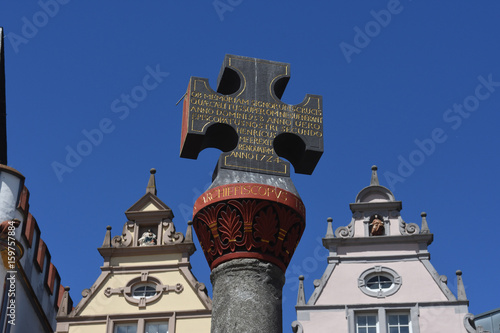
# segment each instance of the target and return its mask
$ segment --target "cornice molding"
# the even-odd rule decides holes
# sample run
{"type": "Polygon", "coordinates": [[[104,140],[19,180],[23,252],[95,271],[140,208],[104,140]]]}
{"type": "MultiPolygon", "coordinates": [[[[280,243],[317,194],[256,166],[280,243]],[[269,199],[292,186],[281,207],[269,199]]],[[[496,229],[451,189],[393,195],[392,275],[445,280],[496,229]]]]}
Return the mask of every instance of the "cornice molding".
{"type": "Polygon", "coordinates": [[[372,202],[364,203],[366,202],[355,203],[351,203],[349,206],[352,212],[353,213],[357,211],[378,210],[390,210],[388,211],[394,210],[401,211],[402,209],[402,202],[400,201],[390,201],[386,202],[372,202]]]}
{"type": "Polygon", "coordinates": [[[173,243],[168,245],[138,246],[124,247],[104,247],[98,248],[99,253],[105,258],[117,257],[138,256],[161,254],[186,253],[191,256],[196,250],[196,248],[193,242],[188,242],[186,243],[181,243],[177,244],[173,243]]]}
{"type": "Polygon", "coordinates": [[[328,249],[332,247],[344,246],[357,245],[367,245],[390,244],[413,243],[425,243],[429,246],[433,240],[433,234],[429,233],[430,234],[422,234],[394,236],[381,236],[363,237],[341,238],[322,238],[323,246],[328,249]]]}
{"type": "Polygon", "coordinates": [[[418,305],[419,307],[436,306],[468,306],[469,302],[467,301],[432,301],[430,302],[425,302],[391,303],[374,303],[352,304],[326,305],[305,305],[295,306],[296,311],[326,310],[338,310],[345,311],[346,308],[351,309],[360,309],[379,308],[382,306],[387,309],[392,308],[400,308],[413,307],[418,305]]]}

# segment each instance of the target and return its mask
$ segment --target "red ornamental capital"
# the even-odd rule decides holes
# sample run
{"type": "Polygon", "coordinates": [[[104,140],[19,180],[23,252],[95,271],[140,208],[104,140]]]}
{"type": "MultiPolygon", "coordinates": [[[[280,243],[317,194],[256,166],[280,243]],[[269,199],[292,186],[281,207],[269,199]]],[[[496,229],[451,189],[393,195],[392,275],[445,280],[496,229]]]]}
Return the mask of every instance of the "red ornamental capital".
{"type": "Polygon", "coordinates": [[[215,187],[208,190],[195,201],[193,225],[211,270],[224,261],[239,258],[254,258],[273,263],[285,271],[299,242],[305,228],[305,208],[300,198],[292,193],[276,187],[262,184],[250,183],[238,183],[215,187]]]}

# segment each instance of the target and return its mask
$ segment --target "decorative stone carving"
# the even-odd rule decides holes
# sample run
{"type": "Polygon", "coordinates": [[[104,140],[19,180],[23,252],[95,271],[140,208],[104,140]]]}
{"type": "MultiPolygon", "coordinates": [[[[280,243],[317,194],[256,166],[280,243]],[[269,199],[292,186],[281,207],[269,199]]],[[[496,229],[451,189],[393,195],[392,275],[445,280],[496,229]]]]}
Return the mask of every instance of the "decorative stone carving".
{"type": "MultiPolygon", "coordinates": [[[[350,223],[346,226],[343,226],[336,229],[335,233],[335,237],[340,238],[352,238],[354,235],[354,224],[355,218],[354,218],[353,218],[350,223]]],[[[353,217],[358,213],[360,212],[355,212],[357,213],[353,214],[353,217]]]]}
{"type": "Polygon", "coordinates": [[[195,287],[199,293],[205,293],[203,294],[208,295],[208,291],[205,284],[200,282],[197,282],[195,286],[195,287]]]}
{"type": "Polygon", "coordinates": [[[408,235],[419,234],[420,232],[420,228],[417,224],[413,223],[406,223],[400,216],[399,221],[399,228],[401,235],[408,235]]]}
{"type": "MultiPolygon", "coordinates": [[[[305,216],[302,203],[298,197],[289,192],[265,185],[248,184],[247,189],[256,188],[254,192],[255,198],[232,200],[213,200],[208,204],[204,204],[198,199],[197,203],[201,208],[195,210],[194,227],[207,260],[212,269],[222,262],[236,258],[254,258],[263,260],[273,263],[285,271],[305,228],[305,216]],[[255,193],[259,192],[264,198],[273,191],[278,201],[261,199],[255,193]]],[[[228,189],[224,188],[216,190],[223,193],[228,189]]],[[[243,190],[247,184],[241,184],[243,190]]],[[[206,200],[203,196],[200,200],[206,200]]]]}
{"type": "Polygon", "coordinates": [[[304,333],[303,327],[299,321],[293,321],[291,325],[292,327],[292,331],[295,333],[304,333]]]}
{"type": "Polygon", "coordinates": [[[85,298],[89,296],[91,294],[91,290],[87,288],[85,289],[81,292],[82,297],[85,298]]]}
{"type": "Polygon", "coordinates": [[[156,278],[148,276],[146,281],[143,281],[143,275],[140,277],[134,278],[128,282],[126,286],[117,288],[113,288],[109,287],[104,290],[105,296],[110,297],[113,295],[118,295],[122,294],[129,303],[137,305],[141,308],[145,308],[147,304],[154,301],[161,297],[164,292],[172,292],[181,293],[184,288],[182,284],[178,283],[174,286],[164,285],[156,278]],[[145,282],[150,283],[155,285],[156,294],[146,299],[145,297],[137,298],[133,297],[132,290],[137,284],[141,284],[145,282]]]}
{"type": "Polygon", "coordinates": [[[184,235],[180,232],[176,232],[175,227],[172,221],[164,221],[162,224],[165,230],[163,236],[163,242],[165,245],[182,243],[184,240],[184,235]]]}
{"type": "Polygon", "coordinates": [[[488,332],[484,330],[481,326],[478,328],[477,329],[474,320],[475,318],[473,314],[469,313],[467,313],[464,317],[464,325],[468,333],[488,333],[488,332]]]}
{"type": "Polygon", "coordinates": [[[127,247],[131,245],[132,243],[133,236],[132,235],[134,228],[134,223],[131,223],[127,222],[124,226],[122,235],[113,237],[111,243],[113,247],[127,247]]]}

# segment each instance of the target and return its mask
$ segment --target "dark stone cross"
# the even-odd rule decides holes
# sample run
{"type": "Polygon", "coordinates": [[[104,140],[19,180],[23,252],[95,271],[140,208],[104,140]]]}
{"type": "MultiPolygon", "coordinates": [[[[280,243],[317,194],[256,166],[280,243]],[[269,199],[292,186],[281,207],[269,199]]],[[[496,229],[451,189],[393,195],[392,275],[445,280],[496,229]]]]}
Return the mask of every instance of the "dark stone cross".
{"type": "Polygon", "coordinates": [[[212,90],[206,78],[191,77],[188,89],[184,101],[181,146],[181,157],[196,159],[201,150],[211,147],[220,149],[224,152],[220,156],[216,173],[221,168],[289,177],[290,173],[289,161],[293,165],[296,173],[311,174],[323,153],[323,137],[322,96],[308,94],[300,104],[288,105],[280,100],[290,77],[290,64],[232,55],[226,55],[218,79],[217,92],[212,90]]]}

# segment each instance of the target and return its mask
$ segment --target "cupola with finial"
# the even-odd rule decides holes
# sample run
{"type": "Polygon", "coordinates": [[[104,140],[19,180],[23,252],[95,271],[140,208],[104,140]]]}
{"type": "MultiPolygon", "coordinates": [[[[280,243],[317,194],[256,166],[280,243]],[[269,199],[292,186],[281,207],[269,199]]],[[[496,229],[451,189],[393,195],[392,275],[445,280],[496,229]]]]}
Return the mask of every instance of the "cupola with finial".
{"type": "MultiPolygon", "coordinates": [[[[337,228],[335,232],[335,237],[341,238],[364,237],[370,237],[391,236],[420,234],[420,228],[416,223],[405,223],[400,214],[402,207],[402,202],[396,200],[394,194],[387,188],[380,185],[377,172],[378,168],[374,165],[371,169],[372,171],[370,185],[362,189],[357,195],[354,203],[349,204],[352,212],[352,220],[348,225],[337,228]]],[[[429,233],[427,223],[425,220],[426,233],[429,233]]]]}

